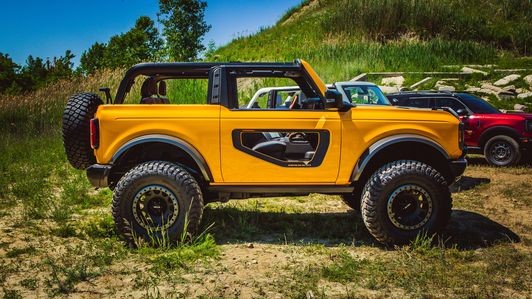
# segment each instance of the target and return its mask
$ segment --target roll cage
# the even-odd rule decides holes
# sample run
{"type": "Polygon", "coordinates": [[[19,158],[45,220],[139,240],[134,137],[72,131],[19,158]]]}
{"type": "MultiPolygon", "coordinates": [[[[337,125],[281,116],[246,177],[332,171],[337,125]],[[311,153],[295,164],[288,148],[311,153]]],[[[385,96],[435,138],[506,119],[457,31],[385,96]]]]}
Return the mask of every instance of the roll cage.
{"type": "Polygon", "coordinates": [[[251,63],[233,62],[235,63],[198,63],[194,62],[164,63],[144,63],[138,64],[130,68],[126,73],[118,88],[113,104],[122,104],[138,76],[143,76],[154,77],[157,81],[167,79],[209,79],[207,103],[212,104],[220,104],[230,108],[238,108],[238,104],[236,84],[236,79],[246,77],[269,77],[290,78],[294,80],[302,90],[310,96],[319,98],[325,103],[325,91],[322,86],[326,86],[321,81],[312,68],[305,61],[297,59],[292,63],[265,63],[261,62],[251,63]]]}

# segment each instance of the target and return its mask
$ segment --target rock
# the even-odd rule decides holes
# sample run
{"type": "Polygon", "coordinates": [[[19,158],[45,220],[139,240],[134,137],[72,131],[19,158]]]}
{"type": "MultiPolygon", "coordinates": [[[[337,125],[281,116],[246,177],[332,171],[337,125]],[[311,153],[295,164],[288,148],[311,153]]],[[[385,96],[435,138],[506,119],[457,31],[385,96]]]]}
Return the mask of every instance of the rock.
{"type": "Polygon", "coordinates": [[[504,89],[502,90],[509,92],[516,93],[516,89],[514,85],[510,85],[502,88],[504,89]]]}
{"type": "Polygon", "coordinates": [[[484,75],[484,76],[488,75],[488,73],[484,71],[482,71],[475,69],[467,67],[464,67],[460,70],[464,73],[470,73],[468,74],[475,73],[479,73],[484,75]]]}
{"type": "Polygon", "coordinates": [[[438,87],[438,90],[441,91],[454,91],[456,90],[455,87],[451,86],[442,85],[438,87]]]}
{"type": "Polygon", "coordinates": [[[251,261],[251,264],[258,264],[258,261],[254,259],[254,260],[251,261]]]}
{"type": "Polygon", "coordinates": [[[528,107],[524,105],[520,104],[515,104],[514,106],[514,110],[522,111],[524,112],[528,107]]]}
{"type": "Polygon", "coordinates": [[[397,76],[395,77],[388,77],[384,78],[381,80],[381,84],[389,86],[402,86],[405,80],[403,76],[397,76]]]}
{"type": "Polygon", "coordinates": [[[481,88],[478,92],[485,94],[490,94],[497,95],[497,92],[494,91],[490,89],[481,88]]]}
{"type": "Polygon", "coordinates": [[[504,100],[510,99],[514,99],[516,95],[517,94],[510,92],[504,91],[499,93],[496,95],[500,98],[498,99],[506,99],[504,100]]]}
{"type": "Polygon", "coordinates": [[[249,248],[254,248],[254,247],[253,243],[248,243],[246,247],[249,248]]]}
{"type": "Polygon", "coordinates": [[[517,98],[520,99],[524,99],[530,97],[532,97],[532,92],[525,92],[527,93],[522,93],[517,95],[517,98]]]}
{"type": "Polygon", "coordinates": [[[315,296],[312,291],[313,290],[308,290],[306,293],[306,299],[311,299],[315,298],[315,296]]]}
{"type": "Polygon", "coordinates": [[[453,91],[456,89],[452,86],[448,85],[448,83],[444,80],[438,80],[434,87],[439,90],[442,91],[442,90],[449,91],[453,91]]]}
{"type": "Polygon", "coordinates": [[[491,90],[497,93],[503,92],[505,91],[501,88],[488,83],[485,83],[481,85],[481,88],[484,89],[491,90]]]}
{"type": "Polygon", "coordinates": [[[524,88],[517,88],[516,91],[517,94],[526,93],[530,91],[524,88]]]}
{"type": "Polygon", "coordinates": [[[524,77],[524,81],[527,82],[528,85],[531,86],[532,86],[532,74],[530,74],[524,77]]]}
{"type": "Polygon", "coordinates": [[[509,84],[509,83],[514,81],[520,78],[521,76],[517,74],[512,74],[507,76],[506,76],[500,79],[494,83],[494,85],[499,86],[503,86],[509,84]]]}
{"type": "Polygon", "coordinates": [[[396,86],[379,86],[379,87],[383,93],[392,93],[399,92],[399,88],[396,86]]]}
{"type": "Polygon", "coordinates": [[[469,87],[465,90],[468,92],[481,92],[481,88],[477,87],[469,87]]]}

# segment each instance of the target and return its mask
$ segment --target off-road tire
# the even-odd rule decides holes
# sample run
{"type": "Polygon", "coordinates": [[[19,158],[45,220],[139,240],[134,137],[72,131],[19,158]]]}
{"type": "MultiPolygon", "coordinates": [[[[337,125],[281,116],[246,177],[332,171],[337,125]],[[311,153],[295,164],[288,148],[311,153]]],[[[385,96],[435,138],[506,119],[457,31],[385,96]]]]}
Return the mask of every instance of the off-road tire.
{"type": "Polygon", "coordinates": [[[508,136],[504,135],[498,135],[489,139],[486,143],[484,147],[484,155],[486,160],[490,165],[495,166],[502,167],[515,165],[519,162],[521,155],[519,148],[519,145],[516,140],[508,136]],[[498,156],[497,148],[498,146],[503,153],[504,157],[498,156]]]}
{"type": "Polygon", "coordinates": [[[94,115],[99,105],[103,103],[98,95],[89,93],[79,93],[70,97],[65,108],[63,115],[62,137],[65,150],[68,160],[73,167],[83,170],[96,162],[93,150],[90,145],[90,120],[94,115]]]}
{"type": "Polygon", "coordinates": [[[387,245],[405,244],[412,240],[420,233],[425,233],[430,236],[442,230],[449,221],[452,207],[452,201],[447,182],[439,172],[430,166],[418,161],[408,160],[399,160],[385,165],[378,170],[370,177],[363,190],[361,209],[362,218],[369,232],[380,242],[387,245]],[[429,194],[432,209],[430,216],[425,217],[426,221],[421,227],[414,229],[403,229],[393,223],[387,209],[394,192],[405,186],[413,186],[429,194]]]}
{"type": "Polygon", "coordinates": [[[150,161],[138,165],[126,173],[119,181],[114,191],[112,205],[112,212],[117,233],[131,246],[135,247],[142,239],[147,245],[160,246],[162,241],[167,240],[169,244],[177,243],[182,237],[184,232],[187,239],[196,234],[203,214],[203,198],[201,189],[194,177],[179,165],[165,161],[150,161]],[[133,210],[134,197],[142,190],[151,185],[161,186],[171,191],[176,198],[178,203],[177,219],[166,230],[155,231],[144,228],[135,218],[133,210]]]}

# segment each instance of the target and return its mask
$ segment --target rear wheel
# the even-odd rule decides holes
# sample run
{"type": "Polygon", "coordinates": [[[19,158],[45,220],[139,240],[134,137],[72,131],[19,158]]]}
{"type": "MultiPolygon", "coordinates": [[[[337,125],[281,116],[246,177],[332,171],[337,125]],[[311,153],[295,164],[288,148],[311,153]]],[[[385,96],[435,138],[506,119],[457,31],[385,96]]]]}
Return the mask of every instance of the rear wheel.
{"type": "Polygon", "coordinates": [[[374,173],[364,187],[361,206],[362,217],[369,232],[380,242],[387,244],[406,244],[421,233],[433,234],[444,228],[450,218],[452,202],[446,181],[440,173],[431,167],[421,162],[409,160],[402,160],[387,164],[374,173]]]}
{"type": "Polygon", "coordinates": [[[112,209],[116,228],[118,232],[130,245],[135,246],[139,241],[143,241],[154,246],[163,246],[177,242],[196,233],[203,214],[203,198],[200,187],[192,175],[178,165],[163,161],[152,161],[138,165],[125,174],[118,183],[114,191],[112,209]]]}
{"type": "Polygon", "coordinates": [[[486,143],[484,150],[484,154],[487,161],[490,165],[497,166],[509,166],[517,164],[519,162],[520,158],[519,144],[512,138],[508,136],[504,135],[498,135],[489,139],[486,143]]]}

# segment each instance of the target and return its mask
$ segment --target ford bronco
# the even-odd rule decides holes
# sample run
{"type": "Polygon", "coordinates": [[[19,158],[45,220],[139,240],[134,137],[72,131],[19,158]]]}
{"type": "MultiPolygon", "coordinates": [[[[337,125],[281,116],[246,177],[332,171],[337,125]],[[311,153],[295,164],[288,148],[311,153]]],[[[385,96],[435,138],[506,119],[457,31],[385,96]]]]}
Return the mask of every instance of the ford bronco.
{"type": "MultiPolygon", "coordinates": [[[[177,242],[182,235],[195,233],[201,220],[204,204],[212,201],[320,193],[341,195],[352,208],[360,210],[367,229],[379,241],[386,244],[399,244],[408,242],[421,232],[432,234],[444,228],[450,217],[452,204],[448,187],[465,169],[463,129],[457,116],[445,110],[428,111],[412,108],[344,103],[341,93],[328,89],[308,63],[301,59],[290,63],[148,63],[136,65],[126,72],[113,100],[108,89],[102,89],[106,94],[106,104],[94,93],[75,94],[68,100],[63,117],[63,140],[68,159],[75,168],[85,169],[90,182],[97,187],[110,187],[113,191],[112,211],[117,231],[128,243],[134,243],[137,238],[151,240],[165,237],[177,242]],[[249,99],[238,99],[251,84],[275,79],[292,81],[305,95],[305,99],[287,110],[239,108],[249,99]],[[197,95],[204,99],[202,104],[175,104],[182,99],[173,97],[172,82],[189,80],[204,80],[205,94],[197,95]],[[136,83],[142,82],[139,95],[134,93],[136,83]]],[[[192,94],[182,94],[183,98],[192,94]]]]}

